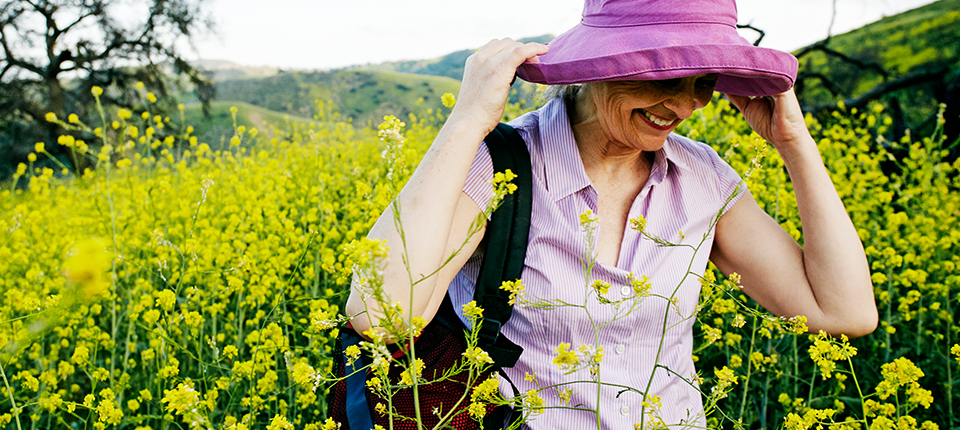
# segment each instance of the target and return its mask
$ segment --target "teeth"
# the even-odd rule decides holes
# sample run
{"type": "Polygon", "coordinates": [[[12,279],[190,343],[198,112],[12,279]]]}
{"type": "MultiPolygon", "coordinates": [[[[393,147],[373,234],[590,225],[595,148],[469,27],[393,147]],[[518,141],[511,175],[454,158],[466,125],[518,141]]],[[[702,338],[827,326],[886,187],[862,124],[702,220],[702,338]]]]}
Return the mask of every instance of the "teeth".
{"type": "Polygon", "coordinates": [[[669,121],[660,119],[645,111],[642,111],[643,115],[652,122],[659,126],[664,127],[662,126],[667,126],[673,123],[673,121],[669,121]]]}

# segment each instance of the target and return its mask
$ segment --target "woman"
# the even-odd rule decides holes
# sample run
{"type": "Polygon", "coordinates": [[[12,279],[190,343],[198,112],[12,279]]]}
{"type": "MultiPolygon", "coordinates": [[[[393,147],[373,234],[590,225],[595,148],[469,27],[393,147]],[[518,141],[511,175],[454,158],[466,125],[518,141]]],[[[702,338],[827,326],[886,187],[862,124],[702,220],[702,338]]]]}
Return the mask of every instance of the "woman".
{"type": "MultiPolygon", "coordinates": [[[[467,239],[467,246],[442,270],[418,286],[412,299],[391,210],[383,214],[368,236],[386,240],[391,252],[383,269],[387,294],[410,314],[431,320],[448,291],[456,310],[471,297],[480,258],[473,255],[483,235],[466,236],[470,225],[489,200],[490,158],[481,140],[499,123],[514,73],[526,80],[546,84],[583,84],[512,123],[529,147],[534,174],[533,213],[524,273],[525,299],[582,302],[586,290],[580,261],[586,249],[579,215],[591,209],[599,225],[593,249],[597,263],[590,278],[611,283],[610,299],[628,297],[626,274],[650,277],[653,293],[670,296],[679,284],[671,328],[660,347],[662,320],[668,303],[648,300],[629,316],[603,328],[598,336],[605,353],[600,380],[650,390],[663,404],[653,415],[641,416],[641,396],[632,392],[618,394],[618,388],[575,387],[570,405],[598,408],[604,428],[625,428],[642,421],[661,420],[668,425],[704,426],[701,396],[693,385],[692,324],[700,287],[695,278],[679,283],[692,257],[694,273],[702,273],[708,258],[724,273],[740,273],[744,291],[776,316],[806,315],[809,330],[860,337],[876,328],[877,315],[868,268],[862,246],[827,173],[792,90],[797,60],[787,53],[752,46],[736,34],[736,7],[733,0],[705,0],[692,7],[686,2],[667,0],[586,0],[583,22],[547,45],[493,39],[468,59],[458,102],[427,154],[399,196],[411,274],[430,274],[467,239]],[[794,185],[806,244],[802,248],[744,192],[732,196],[740,177],[707,146],[670,133],[679,123],[709,102],[715,89],[728,95],[753,129],[779,151],[794,185]],[[628,221],[642,214],[647,220],[647,231],[677,242],[679,230],[700,238],[720,210],[723,214],[700,254],[656,245],[628,227],[628,221]]],[[[552,362],[559,344],[594,345],[594,332],[583,311],[516,306],[502,333],[525,349],[516,367],[504,371],[521,391],[588,377],[580,374],[566,375],[552,362]],[[526,373],[536,375],[536,382],[524,379],[526,373]]],[[[557,408],[529,422],[531,428],[580,428],[598,425],[595,413],[557,408]]],[[[348,315],[366,311],[356,287],[347,302],[348,315]]],[[[609,307],[590,302],[591,316],[602,321],[611,316],[609,307]]],[[[352,321],[359,332],[371,328],[366,314],[352,321]]],[[[561,398],[542,394],[548,406],[561,406],[561,398]]]]}

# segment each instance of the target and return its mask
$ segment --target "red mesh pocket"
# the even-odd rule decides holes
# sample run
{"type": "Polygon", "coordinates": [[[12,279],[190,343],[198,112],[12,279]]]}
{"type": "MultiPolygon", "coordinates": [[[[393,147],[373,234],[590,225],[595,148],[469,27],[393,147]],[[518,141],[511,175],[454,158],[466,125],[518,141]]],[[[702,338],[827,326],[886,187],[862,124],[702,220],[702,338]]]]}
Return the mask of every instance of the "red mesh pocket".
{"type": "MultiPolygon", "coordinates": [[[[465,411],[471,402],[467,385],[468,373],[460,373],[447,380],[418,386],[422,422],[426,428],[431,428],[439,422],[439,416],[433,412],[436,410],[445,416],[461,398],[466,396],[455,408],[458,412],[449,425],[456,429],[471,430],[479,428],[479,423],[465,411]]],[[[458,333],[441,323],[437,318],[426,327],[415,343],[417,357],[424,361],[423,378],[427,380],[437,379],[460,359],[466,348],[466,342],[462,330],[458,333]]],[[[396,392],[393,398],[393,406],[401,417],[394,417],[393,427],[398,430],[417,429],[416,418],[412,389],[408,388],[396,392]]],[[[333,386],[330,403],[330,416],[342,424],[344,429],[348,429],[345,407],[346,384],[342,380],[333,386]]],[[[387,416],[377,413],[374,409],[378,403],[388,404],[385,400],[367,390],[366,395],[370,409],[370,413],[374,423],[389,429],[389,420],[387,416]]],[[[395,383],[400,380],[401,368],[394,366],[390,372],[390,377],[395,383]]],[[[339,377],[343,377],[344,371],[342,360],[338,357],[334,373],[339,377]]],[[[489,370],[476,379],[477,383],[489,378],[491,372],[489,370]]],[[[494,410],[494,406],[487,404],[487,414],[494,410]]],[[[350,411],[350,413],[361,413],[364,411],[350,411]]]]}

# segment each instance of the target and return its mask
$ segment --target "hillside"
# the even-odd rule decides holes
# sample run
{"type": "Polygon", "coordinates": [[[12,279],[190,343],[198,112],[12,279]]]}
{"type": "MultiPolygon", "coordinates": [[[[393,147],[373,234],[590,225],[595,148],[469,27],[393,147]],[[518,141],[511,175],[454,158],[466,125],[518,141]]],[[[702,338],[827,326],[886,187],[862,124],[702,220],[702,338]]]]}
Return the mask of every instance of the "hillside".
{"type": "MultiPolygon", "coordinates": [[[[450,77],[459,81],[462,80],[466,59],[477,50],[472,49],[457,51],[437,58],[424,60],[413,60],[381,63],[375,65],[363,66],[363,68],[375,70],[385,70],[398,72],[450,77]]],[[[526,43],[532,42],[545,43],[553,39],[553,35],[546,34],[541,36],[517,39],[519,42],[526,43]]]]}
{"type": "Polygon", "coordinates": [[[440,97],[445,93],[458,93],[459,82],[451,78],[384,71],[360,69],[346,70],[303,72],[284,72],[272,77],[254,79],[230,80],[217,83],[216,87],[219,100],[244,102],[278,112],[310,119],[315,112],[315,101],[319,99],[331,101],[338,106],[340,113],[359,124],[376,123],[385,115],[390,114],[405,117],[416,109],[423,102],[430,106],[439,106],[440,97]]]}
{"type": "Polygon", "coordinates": [[[887,88],[893,88],[903,83],[902,88],[891,91],[880,98],[888,105],[899,105],[906,126],[918,126],[935,113],[939,102],[947,101],[951,84],[957,90],[960,67],[960,0],[942,0],[928,5],[880,20],[844,34],[834,36],[819,44],[838,54],[831,53],[812,45],[795,52],[800,60],[800,81],[797,88],[801,103],[810,108],[834,103],[839,100],[854,100],[882,84],[887,88]]]}

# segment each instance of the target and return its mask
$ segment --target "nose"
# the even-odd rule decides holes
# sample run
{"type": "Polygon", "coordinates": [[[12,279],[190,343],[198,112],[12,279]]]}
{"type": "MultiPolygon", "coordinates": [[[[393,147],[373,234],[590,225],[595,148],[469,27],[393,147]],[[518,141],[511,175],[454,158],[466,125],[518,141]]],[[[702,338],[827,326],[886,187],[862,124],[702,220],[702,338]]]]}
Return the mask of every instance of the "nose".
{"type": "Polygon", "coordinates": [[[697,90],[697,77],[688,77],[682,79],[681,84],[676,87],[672,93],[667,96],[663,102],[664,106],[673,111],[680,119],[684,120],[692,116],[693,112],[703,107],[709,102],[712,95],[712,90],[708,96],[703,92],[697,90]]]}

